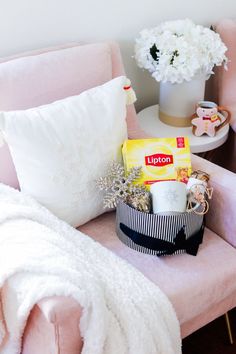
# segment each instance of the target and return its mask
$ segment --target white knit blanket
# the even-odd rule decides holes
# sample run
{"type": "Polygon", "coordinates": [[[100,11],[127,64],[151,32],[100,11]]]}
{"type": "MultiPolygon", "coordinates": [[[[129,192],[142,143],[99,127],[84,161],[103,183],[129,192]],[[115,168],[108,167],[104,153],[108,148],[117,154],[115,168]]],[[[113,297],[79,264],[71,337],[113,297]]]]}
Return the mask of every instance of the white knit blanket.
{"type": "Polygon", "coordinates": [[[80,325],[81,333],[84,339],[83,354],[176,354],[181,353],[181,344],[179,324],[172,306],[167,298],[160,290],[133,267],[88,237],[57,218],[31,198],[0,183],[0,289],[7,280],[12,280],[11,289],[15,294],[13,301],[11,293],[3,295],[7,300],[2,303],[2,319],[0,323],[0,354],[20,354],[21,340],[25,325],[31,309],[39,300],[47,296],[60,295],[71,296],[82,305],[84,309],[80,325]],[[7,330],[9,335],[5,336],[7,330]]]}

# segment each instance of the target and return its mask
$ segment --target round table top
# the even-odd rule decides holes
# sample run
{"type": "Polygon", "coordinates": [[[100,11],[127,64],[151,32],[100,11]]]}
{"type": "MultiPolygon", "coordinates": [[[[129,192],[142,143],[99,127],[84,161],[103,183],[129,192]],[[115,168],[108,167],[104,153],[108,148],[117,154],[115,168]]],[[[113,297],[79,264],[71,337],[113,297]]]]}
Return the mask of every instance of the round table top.
{"type": "Polygon", "coordinates": [[[169,137],[186,136],[189,138],[190,148],[192,153],[200,153],[212,150],[222,145],[228,138],[229,126],[228,124],[223,127],[218,131],[214,137],[210,137],[206,135],[199,137],[195,136],[192,132],[192,127],[174,127],[166,124],[159,120],[158,111],[160,106],[154,105],[144,109],[138,113],[138,119],[140,127],[148,134],[150,134],[150,137],[169,137]]]}

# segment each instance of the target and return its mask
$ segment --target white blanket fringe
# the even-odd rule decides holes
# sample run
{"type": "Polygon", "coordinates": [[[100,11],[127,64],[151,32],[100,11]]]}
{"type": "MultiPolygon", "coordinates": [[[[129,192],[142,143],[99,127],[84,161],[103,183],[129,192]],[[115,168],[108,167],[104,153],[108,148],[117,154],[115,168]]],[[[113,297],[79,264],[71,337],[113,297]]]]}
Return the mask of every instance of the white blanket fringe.
{"type": "Polygon", "coordinates": [[[181,353],[181,342],[179,325],[174,309],[165,295],[152,283],[133,267],[88,237],[57,218],[31,198],[0,183],[0,289],[6,280],[11,280],[11,291],[15,291],[17,302],[13,304],[10,300],[10,293],[4,302],[2,310],[4,317],[0,323],[0,354],[20,354],[21,340],[25,325],[31,309],[41,299],[47,296],[71,296],[80,303],[84,309],[80,325],[80,329],[84,339],[83,354],[177,354],[181,353]],[[9,335],[3,346],[5,322],[9,335]]]}

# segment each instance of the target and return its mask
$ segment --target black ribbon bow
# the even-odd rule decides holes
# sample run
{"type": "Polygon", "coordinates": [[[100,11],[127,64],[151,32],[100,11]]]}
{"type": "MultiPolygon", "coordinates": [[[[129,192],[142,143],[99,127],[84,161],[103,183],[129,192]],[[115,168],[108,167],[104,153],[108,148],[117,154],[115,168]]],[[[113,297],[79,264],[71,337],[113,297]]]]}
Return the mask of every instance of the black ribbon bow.
{"type": "Polygon", "coordinates": [[[136,244],[155,251],[160,251],[160,255],[169,255],[173,253],[178,250],[186,250],[187,253],[191,255],[196,256],[198,251],[199,246],[202,242],[204,231],[204,225],[202,224],[201,228],[195,233],[186,239],[185,226],[182,227],[177,234],[173,242],[166,241],[161,239],[148,236],[133,230],[124,224],[120,222],[120,228],[122,232],[132,240],[136,244]]]}

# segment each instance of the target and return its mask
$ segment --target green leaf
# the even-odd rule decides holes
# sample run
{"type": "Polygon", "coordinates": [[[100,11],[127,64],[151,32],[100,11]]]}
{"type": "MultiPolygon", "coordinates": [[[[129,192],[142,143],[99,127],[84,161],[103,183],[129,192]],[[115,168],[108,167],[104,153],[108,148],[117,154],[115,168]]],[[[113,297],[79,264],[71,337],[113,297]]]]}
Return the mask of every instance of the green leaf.
{"type": "Polygon", "coordinates": [[[159,55],[158,55],[160,51],[159,52],[159,48],[158,50],[155,44],[150,48],[150,53],[152,57],[155,61],[159,62],[159,55]]]}

